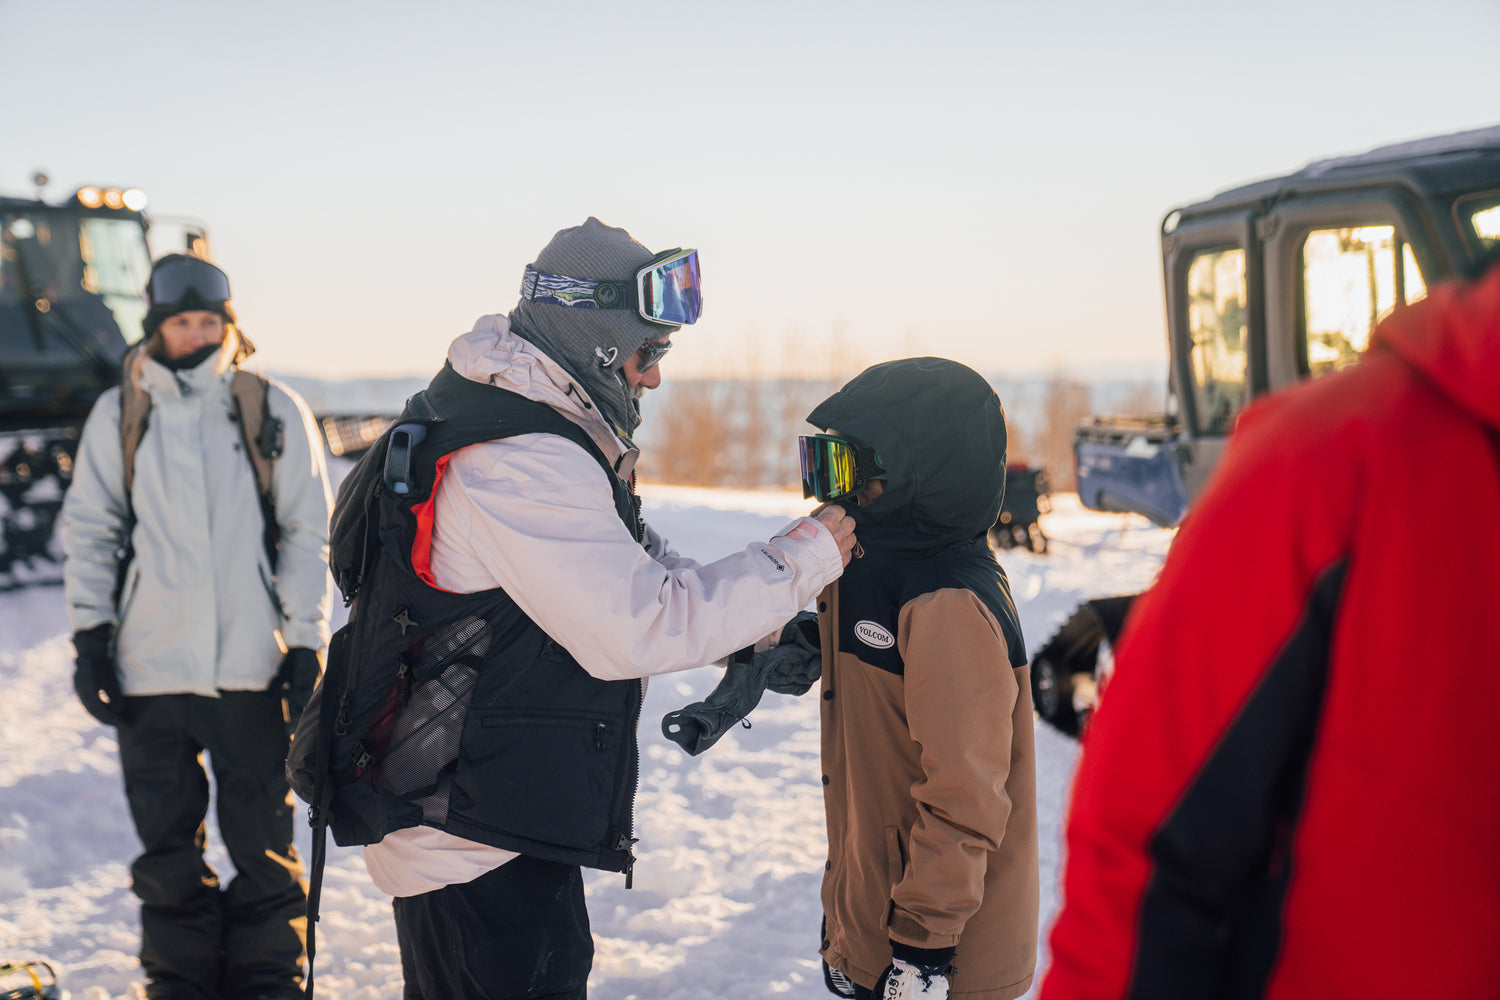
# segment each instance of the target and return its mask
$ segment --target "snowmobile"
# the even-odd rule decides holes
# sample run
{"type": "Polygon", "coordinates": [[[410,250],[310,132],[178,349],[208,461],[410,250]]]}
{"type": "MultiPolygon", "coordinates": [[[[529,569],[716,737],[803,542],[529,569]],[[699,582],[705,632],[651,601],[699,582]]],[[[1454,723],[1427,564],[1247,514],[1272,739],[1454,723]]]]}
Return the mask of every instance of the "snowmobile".
{"type": "MultiPolygon", "coordinates": [[[[97,396],[121,378],[120,359],[141,334],[146,305],[143,290],[151,268],[144,194],[136,189],[85,186],[61,203],[46,203],[41,195],[47,177],[38,173],[34,198],[0,196],[0,589],[51,580],[35,571],[59,562],[54,540],[54,528],[71,475],[81,427],[97,396]]],[[[207,256],[206,235],[197,223],[181,223],[187,251],[207,256]]]]}

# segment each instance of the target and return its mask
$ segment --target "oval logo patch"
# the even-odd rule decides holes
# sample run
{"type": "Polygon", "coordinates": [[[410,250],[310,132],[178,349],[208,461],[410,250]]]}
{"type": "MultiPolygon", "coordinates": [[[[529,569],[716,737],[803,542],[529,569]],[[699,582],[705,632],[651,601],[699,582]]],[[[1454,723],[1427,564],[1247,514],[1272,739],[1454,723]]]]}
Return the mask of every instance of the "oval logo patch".
{"type": "Polygon", "coordinates": [[[895,645],[895,639],[891,633],[881,626],[868,620],[860,620],[854,626],[854,633],[857,639],[863,643],[877,649],[888,649],[895,645]]]}

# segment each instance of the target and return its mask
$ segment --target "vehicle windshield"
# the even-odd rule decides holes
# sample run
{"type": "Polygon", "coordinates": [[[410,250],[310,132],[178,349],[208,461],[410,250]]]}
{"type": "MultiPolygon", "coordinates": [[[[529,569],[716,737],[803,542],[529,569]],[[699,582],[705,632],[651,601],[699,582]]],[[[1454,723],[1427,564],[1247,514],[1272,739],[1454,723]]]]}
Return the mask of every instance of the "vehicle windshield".
{"type": "Polygon", "coordinates": [[[0,311],[8,315],[35,312],[61,322],[73,336],[79,336],[114,358],[125,346],[140,340],[145,312],[144,287],[150,271],[150,259],[143,226],[136,216],[107,217],[38,206],[5,212],[0,218],[0,311]]]}

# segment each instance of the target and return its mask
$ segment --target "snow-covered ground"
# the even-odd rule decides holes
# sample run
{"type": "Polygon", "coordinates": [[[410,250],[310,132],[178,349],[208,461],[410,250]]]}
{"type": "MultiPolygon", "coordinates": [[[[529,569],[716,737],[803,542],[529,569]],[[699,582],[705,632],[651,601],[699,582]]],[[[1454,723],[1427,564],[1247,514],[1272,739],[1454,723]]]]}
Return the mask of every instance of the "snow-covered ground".
{"type": "MultiPolygon", "coordinates": [[[[714,670],[659,677],[650,687],[641,728],[642,778],[637,805],[638,859],[633,890],[617,875],[590,873],[587,892],[597,951],[589,991],[594,1000],[697,1000],[709,997],[824,998],[818,955],[819,882],[825,856],[815,698],[767,694],[745,729],[738,727],[699,759],[690,757],[660,735],[660,716],[706,695],[716,681],[714,670]]],[[[138,848],[123,796],[113,731],[94,722],[77,703],[71,685],[72,651],[59,587],[41,587],[0,594],[0,961],[50,961],[74,1000],[126,997],[137,979],[138,911],[129,886],[128,864],[138,848]]],[[[1172,535],[1134,516],[1093,514],[1062,494],[1042,523],[1053,542],[1050,553],[1002,552],[1029,645],[1035,650],[1083,598],[1140,590],[1152,581],[1172,535]]],[[[399,995],[401,978],[389,900],[370,885],[359,851],[330,844],[317,948],[318,994],[331,1000],[375,1000],[399,995]]],[[[808,506],[798,495],[646,486],[646,516],[683,554],[709,560],[771,535],[808,506]]],[[[1038,730],[1043,929],[1049,927],[1057,901],[1059,823],[1076,757],[1077,745],[1043,725],[1038,730]]],[[[210,820],[210,860],[227,880],[229,865],[210,820]]],[[[310,834],[303,827],[298,847],[307,858],[310,834]]]]}

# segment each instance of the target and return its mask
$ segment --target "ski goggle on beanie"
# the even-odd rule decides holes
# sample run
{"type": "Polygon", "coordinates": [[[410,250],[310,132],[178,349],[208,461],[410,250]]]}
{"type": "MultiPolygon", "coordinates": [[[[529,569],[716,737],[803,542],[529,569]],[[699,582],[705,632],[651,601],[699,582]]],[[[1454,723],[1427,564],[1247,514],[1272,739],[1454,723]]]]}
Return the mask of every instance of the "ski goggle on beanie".
{"type": "Polygon", "coordinates": [[[540,303],[583,309],[634,309],[647,322],[675,326],[694,324],[702,314],[701,282],[697,250],[676,248],[659,254],[638,270],[633,281],[596,280],[547,273],[530,266],[526,268],[520,293],[523,298],[540,303]]]}
{"type": "Polygon", "coordinates": [[[873,449],[846,438],[825,434],[799,436],[799,454],[804,497],[825,501],[837,499],[857,493],[871,480],[886,478],[886,471],[879,456],[873,449]]]}
{"type": "Polygon", "coordinates": [[[181,255],[161,262],[152,271],[147,287],[148,306],[169,306],[181,302],[191,291],[204,303],[223,303],[231,298],[227,275],[216,266],[198,258],[181,255]]]}

